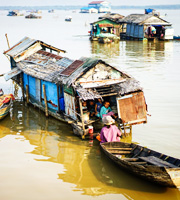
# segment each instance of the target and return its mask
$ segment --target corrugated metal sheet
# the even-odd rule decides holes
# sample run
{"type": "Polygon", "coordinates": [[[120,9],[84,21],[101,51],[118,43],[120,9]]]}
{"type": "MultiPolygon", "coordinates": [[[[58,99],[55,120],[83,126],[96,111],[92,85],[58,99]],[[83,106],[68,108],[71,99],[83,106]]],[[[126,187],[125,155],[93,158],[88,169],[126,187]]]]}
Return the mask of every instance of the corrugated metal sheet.
{"type": "Polygon", "coordinates": [[[60,75],[69,76],[77,69],[83,64],[83,61],[79,60],[76,60],[64,70],[60,73],[62,74],[60,75]]]}
{"type": "MultiPolygon", "coordinates": [[[[29,38],[30,37],[26,37],[24,38],[19,42],[8,50],[3,53],[6,54],[14,58],[15,59],[20,56],[24,56],[25,51],[27,51],[26,54],[30,55],[35,52],[36,52],[41,49],[42,49],[42,47],[48,48],[58,52],[66,52],[66,51],[56,48],[41,41],[29,38]],[[28,52],[27,50],[32,47],[33,49],[32,45],[36,43],[40,44],[39,45],[39,49],[37,49],[37,51],[32,52],[28,52]]],[[[19,59],[17,62],[20,61],[19,59]]]]}
{"type": "Polygon", "coordinates": [[[22,71],[18,68],[17,67],[8,72],[4,75],[5,80],[7,81],[17,75],[21,73],[22,71]]]}
{"type": "Polygon", "coordinates": [[[37,40],[29,38],[30,37],[24,37],[21,41],[16,44],[8,50],[3,53],[6,54],[12,57],[18,56],[17,55],[25,50],[37,41],[37,40]]]}
{"type": "Polygon", "coordinates": [[[74,62],[75,61],[68,58],[64,57],[60,60],[58,61],[57,62],[58,65],[63,67],[66,68],[74,62]]]}

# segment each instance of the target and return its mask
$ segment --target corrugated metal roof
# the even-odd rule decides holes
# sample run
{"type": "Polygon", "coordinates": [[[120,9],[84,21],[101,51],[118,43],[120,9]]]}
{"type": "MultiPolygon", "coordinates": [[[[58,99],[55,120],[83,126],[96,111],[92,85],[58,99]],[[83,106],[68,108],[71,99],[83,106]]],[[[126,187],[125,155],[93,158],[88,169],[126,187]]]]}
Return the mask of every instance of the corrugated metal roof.
{"type": "Polygon", "coordinates": [[[16,56],[25,50],[37,41],[37,40],[29,38],[30,37],[24,37],[21,41],[16,44],[8,50],[3,53],[6,54],[12,57],[15,57],[16,56]]]}
{"type": "Polygon", "coordinates": [[[58,65],[63,67],[66,68],[74,62],[74,60],[64,57],[60,60],[58,61],[57,62],[58,65]]]}
{"type": "Polygon", "coordinates": [[[92,4],[100,4],[105,1],[93,1],[89,3],[89,5],[92,4]]]}
{"type": "Polygon", "coordinates": [[[64,70],[60,73],[62,74],[60,75],[69,76],[78,68],[83,64],[83,61],[79,60],[76,60],[64,70]]]}
{"type": "MultiPolygon", "coordinates": [[[[34,43],[39,43],[40,48],[38,49],[37,50],[37,51],[41,49],[42,49],[42,47],[48,48],[58,52],[66,52],[66,51],[56,48],[41,41],[29,38],[30,37],[26,37],[24,38],[19,42],[12,47],[3,53],[6,54],[14,58],[16,58],[20,55],[24,53],[23,52],[29,48],[31,48],[34,43]]],[[[26,52],[27,54],[30,52],[26,52]]]]}

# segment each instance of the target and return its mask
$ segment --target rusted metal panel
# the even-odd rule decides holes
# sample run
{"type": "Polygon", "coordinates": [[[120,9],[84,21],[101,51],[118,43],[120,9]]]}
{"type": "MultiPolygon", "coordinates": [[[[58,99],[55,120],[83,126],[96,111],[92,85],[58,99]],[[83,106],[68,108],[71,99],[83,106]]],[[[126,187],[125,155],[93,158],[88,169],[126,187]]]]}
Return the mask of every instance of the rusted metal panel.
{"type": "Polygon", "coordinates": [[[57,61],[62,58],[62,57],[51,53],[40,50],[40,51],[37,52],[23,60],[26,62],[29,62],[43,66],[46,65],[51,64],[55,64],[56,62],[57,61]]]}
{"type": "Polygon", "coordinates": [[[147,108],[143,92],[142,91],[140,92],[132,93],[131,95],[127,95],[120,98],[117,98],[118,112],[119,118],[121,118],[124,123],[132,124],[136,124],[143,123],[147,122],[147,108]]]}
{"type": "Polygon", "coordinates": [[[18,68],[17,67],[12,70],[8,72],[4,75],[5,80],[7,81],[17,75],[21,73],[22,71],[18,68]]]}
{"type": "Polygon", "coordinates": [[[81,66],[84,62],[80,60],[75,60],[74,62],[63,71],[62,70],[61,75],[70,76],[75,70],[81,66]]]}
{"type": "Polygon", "coordinates": [[[65,113],[69,116],[76,120],[77,119],[75,105],[75,97],[72,96],[66,93],[64,93],[65,108],[65,113]]]}

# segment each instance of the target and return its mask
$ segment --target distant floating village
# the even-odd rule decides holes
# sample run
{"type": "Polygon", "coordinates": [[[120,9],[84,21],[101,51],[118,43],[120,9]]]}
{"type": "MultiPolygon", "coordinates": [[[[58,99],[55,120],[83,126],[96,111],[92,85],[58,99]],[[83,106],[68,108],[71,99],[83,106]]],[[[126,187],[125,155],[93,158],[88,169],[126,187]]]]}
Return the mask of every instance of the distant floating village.
{"type": "Polygon", "coordinates": [[[80,12],[83,13],[110,13],[111,11],[111,6],[109,2],[105,1],[93,1],[89,3],[88,6],[89,7],[82,7],[80,12]]]}
{"type": "Polygon", "coordinates": [[[175,37],[173,37],[174,33],[174,29],[172,28],[172,24],[161,18],[160,17],[159,13],[155,12],[155,10],[153,9],[145,9],[145,13],[143,14],[131,14],[127,16],[124,16],[117,13],[107,13],[103,16],[99,17],[99,19],[91,24],[90,36],[90,40],[93,41],[98,41],[101,43],[105,43],[116,42],[123,39],[128,40],[152,40],[150,41],[159,40],[171,40],[175,37]]]}
{"type": "MultiPolygon", "coordinates": [[[[160,17],[160,13],[153,9],[149,8],[145,10],[144,14],[137,14],[139,13],[131,14],[127,15],[129,16],[124,16],[118,13],[111,13],[111,6],[109,2],[105,1],[92,1],[85,7],[80,8],[80,13],[107,13],[103,16],[101,16],[95,21],[90,24],[91,27],[89,32],[91,41],[97,41],[101,43],[106,43],[117,42],[120,40],[139,40],[143,41],[146,40],[150,41],[180,39],[180,36],[174,36],[174,30],[171,23],[165,20],[160,17]]],[[[43,17],[40,15],[42,11],[36,10],[30,12],[30,14],[26,15],[25,18],[39,19],[43,17]]],[[[22,16],[22,14],[17,10],[9,11],[8,16],[22,16]]],[[[64,21],[71,22],[72,20],[72,16],[66,16],[64,21]]],[[[50,13],[54,13],[54,9],[47,11],[50,13]]]]}

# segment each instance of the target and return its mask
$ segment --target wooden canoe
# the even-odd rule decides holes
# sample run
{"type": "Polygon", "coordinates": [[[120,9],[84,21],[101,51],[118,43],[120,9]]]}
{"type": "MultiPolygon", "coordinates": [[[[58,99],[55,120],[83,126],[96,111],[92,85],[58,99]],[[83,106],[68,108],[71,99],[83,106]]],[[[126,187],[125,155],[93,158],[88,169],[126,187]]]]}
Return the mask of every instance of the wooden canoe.
{"type": "Polygon", "coordinates": [[[9,103],[1,105],[0,110],[0,120],[4,118],[6,116],[7,116],[10,110],[12,102],[12,98],[9,102],[9,103]]]}
{"type": "Polygon", "coordinates": [[[106,142],[108,143],[103,143],[101,144],[101,148],[106,155],[112,160],[120,167],[132,172],[132,173],[152,182],[154,182],[161,185],[171,187],[175,187],[180,188],[180,159],[175,158],[155,151],[139,145],[133,143],[115,142],[106,142]]]}

